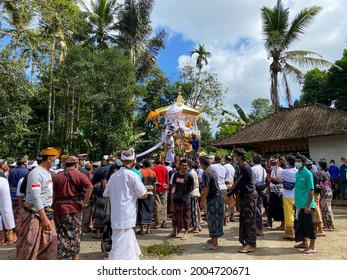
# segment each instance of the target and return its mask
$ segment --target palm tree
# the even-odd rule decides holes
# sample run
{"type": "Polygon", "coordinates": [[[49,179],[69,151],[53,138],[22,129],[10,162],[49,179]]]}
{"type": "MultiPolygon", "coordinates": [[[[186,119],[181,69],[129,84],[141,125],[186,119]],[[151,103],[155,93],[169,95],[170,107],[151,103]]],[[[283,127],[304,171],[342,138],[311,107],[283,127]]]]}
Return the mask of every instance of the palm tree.
{"type": "Polygon", "coordinates": [[[115,44],[115,34],[117,29],[115,25],[115,18],[117,11],[121,6],[120,4],[117,4],[117,0],[96,0],[90,2],[91,9],[86,5],[84,1],[80,1],[81,4],[85,12],[92,27],[92,35],[85,43],[94,43],[96,42],[99,48],[104,49],[108,48],[110,44],[115,44]]]}
{"type": "Polygon", "coordinates": [[[203,44],[199,44],[198,48],[196,49],[195,49],[189,53],[191,57],[195,54],[197,54],[198,55],[196,61],[196,66],[199,70],[199,74],[200,73],[205,63],[206,66],[208,64],[208,60],[206,60],[212,56],[212,55],[210,52],[206,51],[206,50],[203,44]]]}
{"type": "Polygon", "coordinates": [[[263,31],[265,39],[265,46],[268,53],[268,57],[272,59],[270,66],[271,87],[270,89],[271,101],[276,111],[280,106],[278,88],[278,74],[282,75],[282,79],[285,90],[287,103],[291,106],[291,94],[288,82],[288,76],[292,76],[296,82],[303,83],[304,75],[300,70],[289,63],[296,63],[300,66],[332,66],[333,64],[323,59],[322,56],[314,52],[304,50],[288,51],[289,47],[304,33],[308,25],[320,11],[322,7],[316,6],[309,7],[303,9],[296,15],[291,23],[289,21],[289,8],[284,7],[281,0],[277,0],[276,4],[272,9],[265,7],[261,8],[261,13],[263,24],[263,31]]]}
{"type": "Polygon", "coordinates": [[[117,44],[129,58],[131,62],[136,68],[136,75],[138,80],[143,79],[145,75],[149,73],[156,65],[156,61],[155,57],[157,56],[160,49],[164,47],[165,32],[161,31],[152,37],[153,30],[151,26],[150,16],[154,5],[154,0],[125,0],[122,9],[119,10],[118,15],[118,21],[116,26],[119,33],[117,37],[117,44]]]}
{"type": "Polygon", "coordinates": [[[30,41],[32,29],[29,27],[34,17],[33,13],[32,8],[29,1],[0,1],[1,4],[3,2],[3,13],[1,17],[4,21],[6,28],[0,28],[0,36],[10,36],[10,40],[11,48],[13,51],[13,57],[16,61],[18,58],[18,54],[22,56],[23,55],[23,51],[28,44],[30,44],[30,41]],[[19,48],[23,48],[21,52],[19,54],[19,48]]]}

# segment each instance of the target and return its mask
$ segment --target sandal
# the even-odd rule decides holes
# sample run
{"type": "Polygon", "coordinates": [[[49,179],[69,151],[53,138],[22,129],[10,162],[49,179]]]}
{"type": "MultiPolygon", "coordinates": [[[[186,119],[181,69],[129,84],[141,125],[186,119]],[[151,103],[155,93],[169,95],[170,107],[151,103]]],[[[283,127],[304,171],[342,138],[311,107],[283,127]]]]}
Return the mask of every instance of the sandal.
{"type": "Polygon", "coordinates": [[[171,233],[166,237],[168,238],[172,238],[176,237],[176,234],[172,232],[173,233],[171,233]]]}
{"type": "Polygon", "coordinates": [[[304,250],[303,249],[302,253],[309,254],[316,253],[316,250],[314,249],[308,249],[308,248],[304,250]]]}
{"type": "Polygon", "coordinates": [[[159,227],[162,228],[166,228],[166,222],[162,222],[161,226],[159,227]]]}
{"type": "Polygon", "coordinates": [[[216,247],[205,246],[204,245],[203,250],[209,250],[210,251],[217,250],[221,247],[217,246],[219,247],[216,247]]]}
{"type": "Polygon", "coordinates": [[[294,248],[301,249],[308,249],[308,246],[307,245],[303,245],[301,242],[301,244],[295,245],[294,248]]]}

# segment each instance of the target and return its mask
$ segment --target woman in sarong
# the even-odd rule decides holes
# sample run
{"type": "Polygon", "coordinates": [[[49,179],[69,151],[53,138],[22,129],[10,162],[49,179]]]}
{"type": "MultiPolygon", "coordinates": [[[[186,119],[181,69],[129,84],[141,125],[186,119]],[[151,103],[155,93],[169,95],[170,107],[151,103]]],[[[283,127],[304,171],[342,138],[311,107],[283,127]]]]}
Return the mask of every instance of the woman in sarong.
{"type": "Polygon", "coordinates": [[[320,202],[322,215],[323,225],[325,229],[332,231],[334,230],[334,216],[332,210],[331,204],[333,196],[333,192],[331,184],[331,180],[330,175],[327,168],[327,162],[324,160],[320,160],[319,163],[320,171],[318,175],[320,180],[321,190],[321,198],[320,202]]]}

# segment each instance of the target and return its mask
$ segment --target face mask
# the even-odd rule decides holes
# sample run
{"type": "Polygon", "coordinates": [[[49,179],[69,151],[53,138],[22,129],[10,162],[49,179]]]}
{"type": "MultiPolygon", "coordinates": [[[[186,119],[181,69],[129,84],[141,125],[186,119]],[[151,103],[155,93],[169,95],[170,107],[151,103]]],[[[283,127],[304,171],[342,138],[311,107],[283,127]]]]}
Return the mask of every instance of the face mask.
{"type": "Polygon", "coordinates": [[[332,163],[331,162],[330,166],[334,166],[336,164],[332,163]]]}
{"type": "Polygon", "coordinates": [[[272,171],[273,170],[276,170],[276,166],[271,166],[272,171]]]}
{"type": "Polygon", "coordinates": [[[118,166],[123,166],[123,164],[121,160],[119,159],[117,159],[116,162],[118,166]]]}
{"type": "Polygon", "coordinates": [[[295,162],[295,167],[298,169],[302,168],[302,162],[295,162]]]}

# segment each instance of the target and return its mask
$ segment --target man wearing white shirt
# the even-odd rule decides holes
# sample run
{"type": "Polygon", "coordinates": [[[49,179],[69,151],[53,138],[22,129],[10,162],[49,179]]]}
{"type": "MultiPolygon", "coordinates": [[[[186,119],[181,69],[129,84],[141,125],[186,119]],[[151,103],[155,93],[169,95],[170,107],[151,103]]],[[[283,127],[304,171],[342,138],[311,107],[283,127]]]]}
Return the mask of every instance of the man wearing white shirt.
{"type": "MultiPolygon", "coordinates": [[[[252,171],[252,181],[255,186],[259,185],[263,185],[263,187],[266,183],[266,180],[267,174],[265,169],[261,166],[262,156],[258,154],[253,157],[253,162],[255,164],[251,167],[252,171]]],[[[263,192],[258,192],[258,194],[256,206],[256,234],[259,236],[264,236],[263,230],[262,219],[262,214],[263,196],[263,192]]]]}
{"type": "MultiPolygon", "coordinates": [[[[225,194],[226,196],[227,191],[227,187],[225,183],[226,181],[226,172],[224,167],[221,163],[221,156],[216,154],[214,158],[214,162],[215,163],[211,164],[211,169],[217,174],[218,182],[218,186],[224,198],[225,194]]],[[[228,221],[229,214],[227,205],[225,203],[224,212],[224,226],[226,226],[228,221]]]]}
{"type": "Polygon", "coordinates": [[[283,200],[284,220],[285,228],[284,239],[293,241],[295,238],[294,222],[295,212],[295,206],[294,197],[296,177],[297,170],[295,167],[295,156],[291,155],[287,155],[286,160],[288,164],[288,168],[283,170],[278,173],[278,177],[277,181],[279,184],[283,184],[283,200]]]}
{"type": "Polygon", "coordinates": [[[147,192],[145,187],[140,178],[131,168],[135,160],[135,153],[134,149],[130,149],[121,153],[121,160],[123,165],[118,172],[114,173],[110,178],[104,191],[104,196],[110,198],[111,212],[112,240],[112,248],[109,254],[109,260],[137,260],[141,254],[140,248],[137,242],[133,228],[136,226],[136,209],[137,199],[145,199],[147,196],[147,192]]]}
{"type": "MultiPolygon", "coordinates": [[[[230,155],[226,155],[225,158],[225,162],[224,166],[225,172],[225,183],[228,191],[230,189],[233,184],[234,180],[235,172],[235,168],[231,165],[232,158],[230,155]]],[[[225,208],[226,214],[229,214],[229,221],[233,222],[235,221],[233,216],[235,211],[235,199],[232,197],[231,196],[229,205],[226,205],[226,210],[225,208]]]]}

